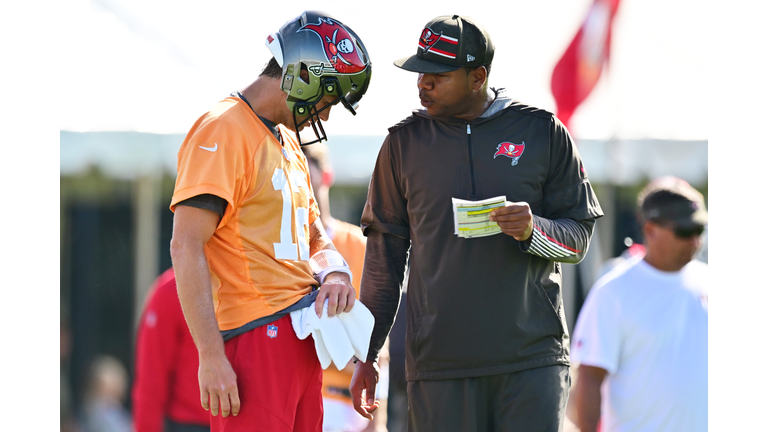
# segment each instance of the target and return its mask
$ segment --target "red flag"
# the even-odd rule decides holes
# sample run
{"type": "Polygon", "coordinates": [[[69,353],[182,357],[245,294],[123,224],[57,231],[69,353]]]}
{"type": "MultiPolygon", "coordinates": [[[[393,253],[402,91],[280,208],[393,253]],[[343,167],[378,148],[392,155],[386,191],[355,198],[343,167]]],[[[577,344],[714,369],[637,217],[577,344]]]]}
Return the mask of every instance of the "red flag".
{"type": "Polygon", "coordinates": [[[608,61],[610,49],[612,23],[618,7],[619,0],[594,0],[584,22],[569,46],[553,70],[551,88],[557,107],[556,115],[567,128],[571,116],[576,109],[586,98],[595,86],[599,78],[604,65],[608,61]]]}

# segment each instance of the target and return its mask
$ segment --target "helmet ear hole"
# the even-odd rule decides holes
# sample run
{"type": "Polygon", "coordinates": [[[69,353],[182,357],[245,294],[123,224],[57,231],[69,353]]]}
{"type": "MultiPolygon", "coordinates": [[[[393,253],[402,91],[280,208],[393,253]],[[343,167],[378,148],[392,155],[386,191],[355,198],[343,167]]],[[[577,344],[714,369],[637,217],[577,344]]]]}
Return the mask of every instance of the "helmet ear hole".
{"type": "Polygon", "coordinates": [[[300,65],[300,78],[304,83],[308,85],[310,80],[309,77],[309,72],[307,67],[305,63],[302,62],[300,65]]]}

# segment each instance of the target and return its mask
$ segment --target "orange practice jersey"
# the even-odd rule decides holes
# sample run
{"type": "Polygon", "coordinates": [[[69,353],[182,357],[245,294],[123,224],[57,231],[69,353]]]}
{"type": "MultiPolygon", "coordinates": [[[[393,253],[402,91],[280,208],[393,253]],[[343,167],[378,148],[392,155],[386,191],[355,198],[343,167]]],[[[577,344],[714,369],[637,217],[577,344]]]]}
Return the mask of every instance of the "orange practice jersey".
{"type": "Polygon", "coordinates": [[[309,226],[319,215],[311,188],[306,160],[292,132],[280,125],[283,147],[243,100],[230,96],[220,102],[210,111],[199,118],[185,138],[178,154],[178,172],[171,210],[181,201],[202,194],[213,194],[228,201],[226,211],[205,249],[211,276],[215,312],[221,331],[235,329],[249,322],[282,310],[310,292],[315,283],[309,265],[309,226]]]}
{"type": "MultiPolygon", "coordinates": [[[[348,263],[353,276],[352,283],[359,299],[360,286],[366,246],[366,239],[360,227],[338,220],[332,232],[333,236],[332,241],[335,247],[348,263]]],[[[336,399],[352,403],[351,399],[337,389],[348,390],[354,368],[344,369],[340,371],[333,365],[323,371],[323,382],[322,393],[323,397],[336,399]]]]}

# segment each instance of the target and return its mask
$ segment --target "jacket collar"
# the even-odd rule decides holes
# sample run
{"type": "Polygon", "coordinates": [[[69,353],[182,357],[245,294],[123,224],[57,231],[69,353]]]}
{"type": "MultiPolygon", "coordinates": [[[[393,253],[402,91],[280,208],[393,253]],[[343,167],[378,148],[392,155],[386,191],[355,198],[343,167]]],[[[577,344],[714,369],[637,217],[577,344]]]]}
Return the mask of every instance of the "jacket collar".
{"type": "MultiPolygon", "coordinates": [[[[504,88],[498,89],[494,88],[489,89],[494,93],[494,100],[487,110],[476,119],[470,122],[483,122],[497,115],[502,111],[510,106],[514,101],[511,97],[507,96],[504,88]]],[[[429,115],[426,109],[422,108],[413,111],[413,114],[433,120],[448,123],[467,123],[466,121],[454,118],[439,118],[429,115]]]]}

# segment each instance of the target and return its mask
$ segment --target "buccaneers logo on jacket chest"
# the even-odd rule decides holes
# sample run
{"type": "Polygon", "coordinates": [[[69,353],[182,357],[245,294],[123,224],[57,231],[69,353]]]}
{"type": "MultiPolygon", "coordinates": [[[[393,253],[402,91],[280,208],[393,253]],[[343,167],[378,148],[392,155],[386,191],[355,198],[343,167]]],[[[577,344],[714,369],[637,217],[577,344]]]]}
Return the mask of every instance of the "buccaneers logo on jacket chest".
{"type": "Polygon", "coordinates": [[[509,142],[503,142],[498,145],[496,149],[497,149],[494,155],[494,159],[499,156],[504,156],[512,159],[511,165],[513,166],[517,165],[519,160],[523,153],[525,148],[524,140],[521,144],[516,144],[509,142]]]}

